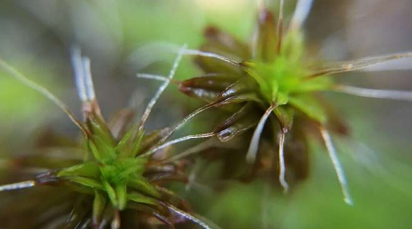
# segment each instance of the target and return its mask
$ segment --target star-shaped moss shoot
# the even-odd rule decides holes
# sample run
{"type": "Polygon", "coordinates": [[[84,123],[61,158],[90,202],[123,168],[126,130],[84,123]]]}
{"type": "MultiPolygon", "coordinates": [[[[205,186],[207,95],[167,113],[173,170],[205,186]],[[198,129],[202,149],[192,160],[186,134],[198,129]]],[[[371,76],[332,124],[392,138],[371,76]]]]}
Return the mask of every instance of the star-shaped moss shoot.
{"type": "MultiPolygon", "coordinates": [[[[150,156],[156,152],[175,143],[197,137],[190,136],[166,142],[166,135],[170,136],[168,129],[145,135],[144,126],[152,108],[161,94],[167,86],[168,82],[164,83],[153,97],[143,115],[141,122],[124,131],[128,126],[122,121],[113,126],[109,126],[103,118],[95,96],[90,70],[90,62],[88,58],[81,56],[79,49],[74,48],[72,54],[72,60],[78,93],[83,105],[84,122],[78,121],[67,106],[46,89],[35,83],[1,60],[0,65],[17,79],[42,93],[59,106],[79,128],[84,135],[83,161],[76,163],[70,162],[71,166],[54,169],[38,175],[35,179],[18,183],[0,186],[0,191],[12,190],[42,185],[51,185],[68,188],[72,191],[92,200],[88,202],[80,201],[81,204],[74,204],[76,200],[66,200],[73,201],[73,210],[66,215],[67,219],[61,224],[61,228],[106,228],[110,224],[112,228],[121,228],[120,222],[124,212],[132,211],[133,221],[141,220],[141,214],[156,218],[170,228],[175,228],[173,224],[184,221],[191,221],[204,228],[210,227],[194,216],[189,214],[185,203],[159,184],[174,177],[181,176],[173,164],[165,165],[150,156]]],[[[184,46],[175,61],[168,77],[170,80],[174,75],[185,48],[184,46]]],[[[154,223],[146,217],[146,222],[135,222],[136,225],[154,223]]],[[[64,162],[62,157],[59,161],[64,162]]]]}
{"type": "Polygon", "coordinates": [[[187,80],[180,84],[180,90],[186,94],[207,101],[207,105],[194,112],[193,116],[211,107],[223,107],[227,111],[234,111],[232,116],[216,128],[215,132],[220,140],[224,142],[248,130],[252,130],[253,134],[246,158],[249,163],[255,162],[258,150],[260,136],[269,117],[276,120],[280,124],[275,132],[279,139],[271,141],[278,142],[279,181],[286,192],[289,186],[285,176],[285,158],[288,153],[284,151],[285,140],[290,129],[303,128],[293,121],[301,120],[314,124],[318,132],[322,136],[339,179],[346,203],[351,204],[352,200],[349,193],[345,176],[330,135],[331,126],[336,118],[331,116],[321,101],[318,94],[325,91],[341,92],[360,96],[391,99],[412,100],[411,92],[390,91],[367,89],[349,86],[337,85],[332,78],[341,73],[361,70],[373,65],[392,60],[412,56],[411,52],[407,53],[365,58],[360,60],[331,63],[325,62],[315,58],[308,53],[302,29],[302,25],[309,13],[312,4],[312,0],[299,0],[288,26],[284,28],[283,13],[283,1],[280,1],[279,18],[276,20],[271,12],[263,5],[259,9],[256,31],[252,37],[251,42],[246,44],[214,27],[207,28],[205,32],[206,42],[199,50],[185,50],[188,55],[196,55],[196,62],[205,73],[205,75],[187,80]],[[257,119],[255,113],[264,114],[257,119]]]}

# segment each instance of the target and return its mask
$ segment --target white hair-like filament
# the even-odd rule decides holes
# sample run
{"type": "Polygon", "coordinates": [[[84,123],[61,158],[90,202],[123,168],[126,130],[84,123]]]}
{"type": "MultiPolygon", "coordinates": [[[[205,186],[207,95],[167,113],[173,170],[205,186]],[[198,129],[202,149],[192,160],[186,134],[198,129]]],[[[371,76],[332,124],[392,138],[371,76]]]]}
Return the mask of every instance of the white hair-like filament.
{"type": "Polygon", "coordinates": [[[279,181],[284,190],[285,195],[289,190],[289,186],[286,180],[286,167],[284,155],[285,136],[287,134],[282,130],[280,131],[279,142],[279,164],[280,168],[279,177],[279,181]]]}
{"type": "Polygon", "coordinates": [[[299,0],[297,3],[294,13],[291,20],[290,26],[292,29],[296,29],[300,28],[307,18],[311,10],[313,4],[313,0],[299,0]]]}
{"type": "Polygon", "coordinates": [[[412,52],[406,52],[404,53],[398,53],[372,57],[368,57],[352,61],[347,61],[332,63],[318,70],[317,70],[308,77],[310,79],[318,76],[325,75],[329,74],[329,75],[355,71],[363,70],[367,68],[383,63],[400,59],[405,58],[412,57],[412,52]]]}
{"type": "Polygon", "coordinates": [[[140,128],[144,128],[143,127],[149,116],[152,109],[161,95],[167,87],[169,85],[170,81],[174,76],[181,60],[184,52],[186,49],[187,45],[186,44],[181,47],[181,48],[174,62],[167,78],[168,80],[163,83],[159,88],[156,93],[150,101],[147,106],[141,120],[140,128]]]}
{"type": "Polygon", "coordinates": [[[87,101],[87,97],[86,86],[84,81],[85,75],[84,67],[80,48],[79,48],[75,46],[71,50],[71,63],[72,65],[75,82],[78,94],[78,96],[82,102],[87,101]]]}
{"type": "Polygon", "coordinates": [[[90,59],[87,57],[83,57],[81,53],[81,49],[75,45],[71,50],[71,60],[75,81],[79,97],[82,102],[90,102],[95,100],[95,94],[94,87],[92,79],[90,63],[90,59]]]}
{"type": "Polygon", "coordinates": [[[165,76],[159,75],[150,74],[142,73],[144,74],[139,73],[135,75],[138,78],[151,80],[155,81],[166,82],[173,83],[177,85],[181,83],[181,81],[173,79],[170,79],[165,76]]]}
{"type": "Polygon", "coordinates": [[[90,59],[87,57],[82,57],[83,67],[84,67],[85,79],[86,91],[88,100],[92,101],[96,98],[95,93],[94,86],[92,78],[91,69],[90,59]]]}
{"type": "Polygon", "coordinates": [[[170,81],[170,79],[164,76],[159,75],[147,74],[143,73],[140,73],[136,74],[137,79],[138,78],[154,80],[164,82],[170,81]]]}
{"type": "Polygon", "coordinates": [[[212,104],[208,104],[204,106],[199,108],[193,112],[188,115],[174,127],[172,128],[170,132],[161,139],[160,142],[164,142],[166,140],[174,133],[181,128],[191,119],[202,112],[207,110],[215,105],[213,102],[212,104]]]}
{"type": "Polygon", "coordinates": [[[172,156],[162,161],[162,162],[167,163],[173,162],[197,153],[212,147],[218,147],[226,149],[239,149],[240,147],[225,145],[227,144],[221,144],[221,142],[215,139],[209,139],[205,141],[200,143],[199,144],[187,149],[184,151],[178,154],[172,156]]]}
{"type": "Polygon", "coordinates": [[[336,173],[340,184],[345,203],[349,205],[353,205],[353,201],[350,194],[348,186],[346,177],[342,166],[337,154],[337,152],[334,146],[333,142],[329,133],[324,127],[321,127],[320,130],[321,134],[326,146],[329,156],[331,160],[336,173]]]}
{"type": "Polygon", "coordinates": [[[212,137],[216,134],[214,133],[206,133],[202,134],[199,134],[189,135],[179,138],[166,142],[163,144],[152,149],[146,153],[145,153],[140,156],[147,156],[151,155],[160,150],[172,145],[189,140],[196,139],[207,138],[212,137]]]}
{"type": "Polygon", "coordinates": [[[364,88],[351,86],[343,85],[338,85],[334,87],[334,91],[343,93],[357,96],[370,98],[385,99],[396,100],[407,101],[412,102],[412,91],[404,91],[392,90],[374,89],[364,88]]]}
{"type": "Polygon", "coordinates": [[[72,122],[78,126],[82,131],[84,134],[88,134],[86,130],[82,125],[75,117],[74,115],[66,104],[59,99],[52,93],[47,89],[33,81],[29,79],[16,69],[4,61],[0,59],[0,66],[8,72],[13,77],[19,81],[23,84],[37,91],[43,95],[51,101],[56,105],[70,118],[72,122]]]}
{"type": "MultiPolygon", "coordinates": [[[[182,49],[177,46],[176,44],[164,42],[153,42],[140,48],[135,53],[139,53],[143,51],[144,53],[157,52],[157,50],[161,50],[162,52],[165,50],[171,50],[169,51],[178,53],[182,51],[182,49]]],[[[185,49],[183,51],[183,55],[201,56],[203,57],[214,58],[230,64],[232,65],[239,66],[239,62],[230,58],[214,53],[199,50],[195,49],[185,49]]]]}
{"type": "Polygon", "coordinates": [[[91,71],[90,60],[88,57],[82,56],[81,49],[77,46],[73,46],[71,49],[71,60],[74,76],[79,98],[83,104],[83,109],[84,115],[86,118],[89,112],[94,112],[100,115],[100,109],[97,102],[92,77],[91,71]]]}
{"type": "Polygon", "coordinates": [[[30,181],[26,181],[15,183],[9,184],[0,186],[0,192],[5,191],[16,190],[28,188],[33,187],[36,185],[36,181],[32,180],[28,180],[30,181]]]}
{"type": "Polygon", "coordinates": [[[187,149],[181,153],[175,155],[171,157],[164,160],[165,163],[174,162],[172,161],[177,161],[183,158],[199,152],[203,150],[207,149],[215,145],[213,139],[209,139],[194,146],[188,149],[187,149]]]}
{"type": "Polygon", "coordinates": [[[192,55],[206,57],[214,58],[230,64],[237,66],[239,66],[239,64],[238,62],[227,57],[222,56],[215,53],[208,52],[192,49],[186,49],[184,52],[185,55],[192,55]]]}
{"type": "Polygon", "coordinates": [[[258,150],[259,142],[261,134],[264,128],[266,122],[271,113],[276,107],[276,105],[272,105],[265,111],[264,115],[261,118],[253,134],[248,151],[246,157],[247,162],[252,163],[254,163],[255,162],[258,150]]]}
{"type": "Polygon", "coordinates": [[[192,215],[177,208],[172,205],[166,204],[164,204],[167,208],[175,213],[180,216],[186,219],[191,221],[204,229],[212,229],[211,227],[204,222],[198,218],[192,215]]]}

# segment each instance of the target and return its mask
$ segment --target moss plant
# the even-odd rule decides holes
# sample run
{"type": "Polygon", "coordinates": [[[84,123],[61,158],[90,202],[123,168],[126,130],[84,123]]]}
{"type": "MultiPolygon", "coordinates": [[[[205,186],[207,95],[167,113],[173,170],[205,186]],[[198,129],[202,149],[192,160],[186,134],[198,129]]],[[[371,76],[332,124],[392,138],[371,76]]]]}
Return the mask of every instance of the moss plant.
{"type": "MultiPolygon", "coordinates": [[[[263,3],[259,6],[256,29],[249,42],[243,42],[213,26],[205,29],[206,42],[199,50],[189,49],[184,46],[178,49],[178,55],[167,77],[140,73],[138,77],[159,80],[163,83],[149,103],[139,123],[131,123],[132,112],[124,110],[111,122],[107,122],[102,115],[94,91],[90,68],[90,59],[81,55],[79,48],[73,48],[72,61],[78,94],[83,106],[83,121],[78,120],[66,105],[45,88],[28,79],[4,61],[0,60],[0,66],[18,80],[43,94],[63,110],[83,134],[81,142],[71,142],[67,154],[53,159],[42,154],[32,154],[26,157],[11,159],[7,165],[10,171],[32,169],[37,174],[29,180],[0,186],[0,192],[30,188],[19,193],[9,211],[0,213],[0,220],[9,228],[129,228],[190,227],[189,223],[205,228],[212,228],[192,212],[188,203],[166,188],[165,183],[170,180],[191,181],[191,174],[186,174],[184,157],[191,155],[199,159],[199,151],[224,162],[225,178],[241,178],[249,180],[261,176],[268,177],[287,192],[293,184],[308,177],[308,136],[314,136],[322,139],[335,169],[346,203],[353,203],[342,166],[333,143],[331,134],[347,134],[346,126],[334,109],[322,96],[322,92],[337,92],[367,97],[412,101],[412,93],[401,91],[375,90],[337,84],[332,77],[341,73],[361,70],[367,67],[391,60],[412,56],[411,52],[333,63],[319,59],[308,52],[302,27],[312,5],[312,0],[299,0],[287,27],[283,15],[284,1],[281,0],[277,18],[263,3]],[[149,133],[145,133],[145,124],[158,98],[171,82],[179,85],[179,90],[188,95],[205,101],[206,105],[193,112],[172,128],[166,128],[149,133]],[[188,121],[200,113],[213,108],[214,115],[221,116],[223,121],[219,123],[210,123],[213,129],[210,133],[189,135],[173,140],[167,140],[188,121]],[[173,80],[176,70],[183,55],[194,55],[196,63],[205,74],[180,82],[173,80]],[[165,149],[179,142],[200,138],[210,138],[200,144],[171,156],[165,149]],[[20,214],[26,215],[24,220],[8,220],[20,214]],[[31,212],[27,210],[35,207],[37,211],[31,212]],[[33,201],[40,198],[45,201],[33,201]]],[[[60,149],[68,149],[59,144],[60,149]]]]}
{"type": "MultiPolygon", "coordinates": [[[[12,75],[19,80],[44,94],[62,108],[81,131],[84,137],[82,143],[76,146],[82,153],[76,160],[61,158],[49,164],[47,160],[36,159],[36,157],[17,159],[18,163],[13,165],[26,169],[35,166],[33,162],[37,161],[48,170],[39,174],[32,180],[1,186],[0,191],[12,190],[40,186],[58,186],[55,192],[71,190],[65,201],[56,206],[72,205],[72,211],[64,211],[48,222],[34,220],[33,224],[25,225],[25,227],[49,227],[55,223],[58,218],[63,222],[57,222],[57,228],[106,228],[110,224],[112,228],[130,228],[141,225],[158,225],[154,218],[171,228],[177,223],[191,221],[204,228],[210,228],[195,216],[188,214],[189,209],[187,203],[161,185],[166,181],[172,179],[186,181],[179,162],[165,164],[151,157],[154,153],[168,146],[186,139],[186,138],[165,142],[168,129],[156,131],[150,134],[145,134],[144,125],[157,99],[168,84],[163,84],[149,104],[143,115],[141,122],[136,125],[129,125],[130,112],[122,115],[110,126],[102,116],[95,95],[90,72],[90,60],[86,57],[81,57],[79,49],[73,48],[72,59],[77,87],[83,106],[84,122],[77,120],[66,106],[46,89],[36,84],[1,60],[0,64],[12,75]],[[121,219],[125,219],[125,225],[121,224],[121,219]]],[[[181,52],[175,62],[170,73],[169,78],[173,77],[182,55],[181,52]]],[[[51,213],[45,212],[38,212],[38,220],[51,213]]],[[[23,225],[11,222],[15,229],[23,225]]],[[[52,196],[56,194],[48,190],[48,195],[52,196]]],[[[37,194],[41,196],[46,194],[37,194]]]]}
{"type": "MultiPolygon", "coordinates": [[[[295,132],[308,134],[319,133],[323,139],[340,181],[346,204],[352,204],[345,176],[330,135],[330,130],[336,133],[345,133],[345,127],[339,116],[335,115],[331,106],[324,102],[319,93],[327,91],[341,92],[361,96],[391,99],[411,100],[411,94],[407,92],[374,90],[336,84],[333,80],[336,74],[353,71],[357,71],[376,64],[400,58],[409,57],[412,53],[397,54],[336,63],[325,62],[310,55],[306,48],[305,40],[301,27],[309,12],[312,1],[299,1],[288,27],[284,28],[283,13],[283,1],[280,1],[280,9],[277,21],[270,10],[263,5],[259,10],[256,31],[252,38],[250,43],[243,43],[232,36],[214,27],[210,27],[205,30],[206,43],[198,50],[191,50],[190,54],[197,55],[196,62],[205,74],[185,81],[180,84],[180,90],[190,96],[198,98],[208,102],[206,106],[199,109],[195,114],[212,107],[221,107],[232,115],[215,128],[215,133],[222,142],[228,141],[248,131],[253,131],[246,157],[248,162],[258,168],[262,167],[265,163],[262,156],[256,163],[261,136],[267,120],[273,120],[267,128],[278,140],[264,134],[262,139],[276,144],[278,155],[273,159],[276,163],[269,162],[279,175],[279,182],[287,193],[289,187],[288,180],[292,182],[302,167],[307,164],[306,149],[298,152],[285,151],[285,141],[307,143],[301,134],[298,138],[295,132]],[[290,165],[288,174],[286,164],[290,165]]],[[[271,151],[266,147],[263,151],[271,151]]]]}

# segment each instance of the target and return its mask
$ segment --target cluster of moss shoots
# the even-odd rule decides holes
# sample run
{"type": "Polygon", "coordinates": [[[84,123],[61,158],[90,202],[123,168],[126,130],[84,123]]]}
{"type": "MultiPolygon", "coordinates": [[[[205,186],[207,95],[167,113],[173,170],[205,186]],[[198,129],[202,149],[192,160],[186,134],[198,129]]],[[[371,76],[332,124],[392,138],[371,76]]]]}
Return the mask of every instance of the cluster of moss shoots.
{"type": "MultiPolygon", "coordinates": [[[[412,53],[390,55],[337,63],[324,63],[310,58],[306,50],[301,26],[307,15],[311,1],[298,1],[296,11],[287,29],[283,29],[283,0],[281,4],[279,17],[276,21],[269,10],[263,7],[259,10],[257,30],[250,44],[245,44],[212,26],[206,30],[207,43],[198,50],[188,49],[184,46],[177,50],[179,54],[167,78],[142,73],[138,77],[164,81],[162,85],[148,106],[140,123],[132,127],[123,135],[115,136],[102,117],[94,93],[90,72],[88,59],[75,52],[73,60],[78,91],[83,104],[84,122],[78,121],[64,104],[47,90],[31,81],[4,62],[0,61],[1,66],[22,82],[44,94],[64,110],[83,133],[86,147],[84,162],[73,166],[42,174],[35,180],[1,186],[0,191],[11,190],[58,182],[66,184],[78,192],[94,196],[92,227],[100,228],[102,217],[107,207],[113,208],[115,213],[112,217],[112,228],[120,228],[120,220],[118,214],[132,204],[137,204],[152,207],[154,215],[162,207],[205,228],[210,227],[193,216],[167,202],[157,186],[153,184],[144,175],[150,163],[157,160],[151,156],[173,144],[190,139],[216,137],[224,143],[249,131],[253,133],[246,155],[246,162],[252,164],[256,162],[260,140],[265,124],[269,117],[274,117],[279,127],[275,134],[279,137],[278,141],[271,139],[278,146],[279,182],[286,192],[289,188],[286,172],[284,147],[287,134],[294,128],[298,129],[303,127],[293,125],[294,120],[304,120],[316,126],[323,139],[338,176],[345,200],[349,204],[353,204],[348,190],[346,179],[328,130],[334,120],[318,98],[317,92],[330,91],[341,92],[360,96],[391,99],[412,100],[409,92],[374,90],[334,84],[330,76],[340,73],[359,70],[379,63],[410,56],[412,53]],[[181,91],[190,95],[208,103],[194,112],[173,128],[154,138],[147,138],[144,132],[144,125],[154,104],[164,90],[172,79],[182,55],[195,55],[197,63],[206,74],[178,83],[181,91]],[[230,117],[216,127],[211,133],[192,135],[166,142],[168,138],[186,122],[198,114],[210,108],[221,109],[232,112],[230,117]],[[230,105],[234,105],[237,109],[224,109],[230,105]]],[[[173,229],[173,220],[168,221],[165,216],[162,220],[173,229]]],[[[180,157],[174,157],[173,163],[180,157]]]]}

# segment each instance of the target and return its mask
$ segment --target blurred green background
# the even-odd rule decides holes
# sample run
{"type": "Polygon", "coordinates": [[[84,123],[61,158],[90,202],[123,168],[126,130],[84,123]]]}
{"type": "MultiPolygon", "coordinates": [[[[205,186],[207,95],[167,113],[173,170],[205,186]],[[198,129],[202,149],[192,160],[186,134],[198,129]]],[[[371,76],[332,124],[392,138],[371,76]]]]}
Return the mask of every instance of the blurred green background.
{"type": "MultiPolygon", "coordinates": [[[[203,28],[211,23],[244,40],[249,40],[256,16],[256,0],[98,0],[1,0],[0,5],[0,57],[10,62],[30,78],[47,87],[68,104],[76,114],[80,115],[80,104],[77,100],[69,58],[69,49],[72,44],[78,44],[91,59],[96,90],[104,115],[109,116],[119,109],[128,106],[142,107],[155,91],[159,83],[135,78],[136,72],[166,75],[175,55],[170,50],[150,47],[151,43],[172,43],[176,45],[188,44],[189,48],[197,48],[203,41],[203,28]]],[[[231,184],[231,189],[223,191],[201,190],[194,189],[184,195],[190,200],[196,200],[195,208],[204,216],[224,228],[280,228],[284,229],[329,228],[377,229],[396,228],[412,228],[412,121],[412,103],[368,99],[342,95],[327,94],[351,126],[351,139],[335,139],[347,174],[355,204],[352,208],[344,204],[333,168],[323,148],[313,143],[311,158],[311,177],[287,198],[276,190],[271,190],[259,181],[247,185],[238,183],[231,184]]],[[[408,0],[387,1],[383,0],[316,0],[313,9],[305,26],[305,31],[310,51],[328,60],[344,60],[368,56],[412,50],[412,2],[408,0]]],[[[71,136],[76,136],[76,129],[60,110],[36,92],[24,86],[0,70],[0,155],[4,157],[12,155],[29,153],[36,134],[46,128],[71,136]]],[[[412,90],[411,59],[392,64],[396,71],[381,71],[341,75],[337,80],[343,83],[374,88],[380,88],[412,90]]],[[[171,86],[159,102],[149,122],[152,129],[173,124],[198,105],[194,100],[181,96],[175,86],[171,86]]],[[[178,70],[176,77],[183,80],[201,73],[192,65],[190,57],[186,57],[178,70]]],[[[287,15],[291,14],[296,1],[287,1],[287,15]]],[[[277,0],[271,0],[270,4],[276,9],[277,0]]]]}

